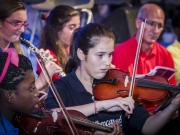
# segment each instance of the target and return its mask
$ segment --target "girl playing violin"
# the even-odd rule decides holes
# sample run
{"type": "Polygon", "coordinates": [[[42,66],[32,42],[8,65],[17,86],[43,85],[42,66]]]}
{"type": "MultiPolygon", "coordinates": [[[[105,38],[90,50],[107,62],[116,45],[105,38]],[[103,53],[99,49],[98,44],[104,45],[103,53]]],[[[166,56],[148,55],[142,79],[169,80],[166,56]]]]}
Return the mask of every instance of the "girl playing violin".
{"type": "MultiPolygon", "coordinates": [[[[68,110],[76,110],[82,113],[88,117],[88,118],[96,123],[106,126],[111,126],[115,129],[111,134],[121,134],[122,131],[126,134],[136,135],[141,134],[153,134],[157,133],[170,118],[180,105],[180,98],[178,95],[172,102],[165,110],[160,113],[153,116],[149,116],[149,114],[143,106],[138,106],[136,102],[135,104],[133,99],[129,97],[124,98],[120,97],[113,99],[106,100],[100,101],[95,101],[92,92],[92,84],[94,79],[99,79],[103,78],[110,67],[112,59],[112,54],[114,50],[114,37],[113,33],[110,29],[103,25],[95,23],[90,23],[82,28],[78,28],[74,33],[71,42],[69,59],[66,65],[65,70],[68,75],[58,80],[54,81],[56,87],[64,103],[68,110]],[[130,115],[129,119],[126,117],[124,112],[130,115]]],[[[46,107],[50,109],[56,109],[57,111],[61,111],[58,106],[56,101],[51,91],[49,91],[48,96],[45,102],[46,107]]],[[[95,134],[108,134],[100,131],[96,131],[95,134]]]]}
{"type": "Polygon", "coordinates": [[[18,54],[17,53],[13,48],[9,48],[0,53],[0,134],[3,135],[18,135],[18,129],[13,126],[12,123],[14,115],[18,112],[21,113],[30,113],[36,103],[39,101],[38,98],[39,93],[35,85],[35,77],[33,71],[32,65],[28,58],[22,55],[18,54]]]}

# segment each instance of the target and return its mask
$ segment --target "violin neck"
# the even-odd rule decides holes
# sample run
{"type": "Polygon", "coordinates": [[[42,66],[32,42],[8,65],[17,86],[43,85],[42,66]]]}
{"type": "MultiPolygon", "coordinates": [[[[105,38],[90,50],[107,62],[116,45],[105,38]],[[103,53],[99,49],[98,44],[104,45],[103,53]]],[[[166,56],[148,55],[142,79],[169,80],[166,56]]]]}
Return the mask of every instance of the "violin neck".
{"type": "Polygon", "coordinates": [[[150,88],[158,89],[163,90],[180,91],[180,87],[179,86],[169,85],[171,84],[162,83],[150,80],[145,79],[141,79],[137,81],[137,86],[141,87],[150,88]]]}
{"type": "Polygon", "coordinates": [[[75,125],[77,124],[78,125],[85,126],[91,128],[93,130],[98,130],[103,131],[108,133],[112,133],[113,132],[113,128],[105,126],[103,126],[99,124],[97,124],[89,120],[84,119],[80,119],[77,117],[71,117],[71,118],[75,125]]]}

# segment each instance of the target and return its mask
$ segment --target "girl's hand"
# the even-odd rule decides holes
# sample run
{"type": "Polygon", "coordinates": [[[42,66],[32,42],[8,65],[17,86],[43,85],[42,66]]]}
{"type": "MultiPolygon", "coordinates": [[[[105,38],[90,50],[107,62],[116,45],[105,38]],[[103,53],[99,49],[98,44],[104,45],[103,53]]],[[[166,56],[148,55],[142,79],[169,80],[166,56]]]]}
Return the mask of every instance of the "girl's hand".
{"type": "Polygon", "coordinates": [[[133,113],[134,105],[134,101],[131,97],[121,98],[123,97],[119,97],[114,99],[108,100],[106,100],[104,104],[105,107],[104,108],[105,110],[113,112],[116,111],[123,110],[129,114],[132,114],[133,113]]]}
{"type": "Polygon", "coordinates": [[[111,63],[110,68],[111,69],[116,69],[116,66],[111,63]]]}
{"type": "Polygon", "coordinates": [[[63,72],[63,69],[58,65],[54,62],[52,61],[50,61],[45,65],[48,72],[51,77],[55,74],[59,74],[59,73],[63,72]]]}
{"type": "Polygon", "coordinates": [[[112,124],[114,125],[109,126],[113,128],[113,132],[112,133],[108,133],[100,131],[97,131],[93,134],[96,135],[123,135],[122,129],[121,128],[118,122],[118,120],[117,120],[112,124]]]}
{"type": "Polygon", "coordinates": [[[54,56],[51,55],[49,50],[39,49],[39,50],[41,57],[45,59],[44,63],[45,61],[45,65],[47,69],[47,70],[51,77],[55,74],[58,74],[62,72],[63,71],[61,67],[57,64],[54,62],[58,61],[52,57],[54,56]]]}
{"type": "Polygon", "coordinates": [[[58,59],[54,59],[52,55],[51,55],[49,50],[39,49],[39,50],[41,57],[45,58],[49,61],[51,61],[56,62],[57,60],[58,59]]]}

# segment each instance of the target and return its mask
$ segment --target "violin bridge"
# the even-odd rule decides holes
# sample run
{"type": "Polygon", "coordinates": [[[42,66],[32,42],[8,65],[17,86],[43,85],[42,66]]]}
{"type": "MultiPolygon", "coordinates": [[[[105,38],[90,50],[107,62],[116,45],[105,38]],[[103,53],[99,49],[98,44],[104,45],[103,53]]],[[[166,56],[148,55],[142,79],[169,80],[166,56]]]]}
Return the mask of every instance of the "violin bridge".
{"type": "Polygon", "coordinates": [[[56,122],[58,118],[58,114],[56,110],[54,110],[52,114],[53,120],[53,122],[56,122]]]}
{"type": "Polygon", "coordinates": [[[126,74],[124,81],[124,86],[127,87],[127,85],[129,82],[128,76],[126,74]]]}

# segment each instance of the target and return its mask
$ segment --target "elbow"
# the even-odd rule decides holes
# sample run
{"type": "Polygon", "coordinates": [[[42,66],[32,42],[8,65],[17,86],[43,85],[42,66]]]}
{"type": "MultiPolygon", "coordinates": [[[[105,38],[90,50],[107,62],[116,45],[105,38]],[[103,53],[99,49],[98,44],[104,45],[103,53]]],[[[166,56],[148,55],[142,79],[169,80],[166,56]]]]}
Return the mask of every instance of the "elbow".
{"type": "Polygon", "coordinates": [[[143,135],[154,135],[159,131],[154,130],[156,129],[152,130],[152,129],[147,127],[143,127],[142,131],[141,131],[143,135]]]}

